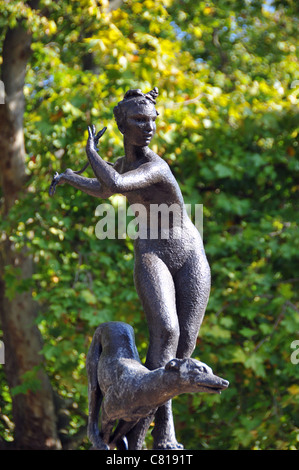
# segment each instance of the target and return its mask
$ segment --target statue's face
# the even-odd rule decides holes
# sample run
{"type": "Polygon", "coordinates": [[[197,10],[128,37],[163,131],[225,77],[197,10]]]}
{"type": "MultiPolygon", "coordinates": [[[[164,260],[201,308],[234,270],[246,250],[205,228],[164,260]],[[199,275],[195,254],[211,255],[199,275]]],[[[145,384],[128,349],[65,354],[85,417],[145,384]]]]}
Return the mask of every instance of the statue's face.
{"type": "Polygon", "coordinates": [[[131,104],[127,110],[125,122],[123,124],[123,133],[126,137],[127,141],[134,145],[143,147],[149,145],[150,142],[156,131],[156,125],[157,111],[152,103],[139,105],[139,106],[134,103],[131,104]]]}

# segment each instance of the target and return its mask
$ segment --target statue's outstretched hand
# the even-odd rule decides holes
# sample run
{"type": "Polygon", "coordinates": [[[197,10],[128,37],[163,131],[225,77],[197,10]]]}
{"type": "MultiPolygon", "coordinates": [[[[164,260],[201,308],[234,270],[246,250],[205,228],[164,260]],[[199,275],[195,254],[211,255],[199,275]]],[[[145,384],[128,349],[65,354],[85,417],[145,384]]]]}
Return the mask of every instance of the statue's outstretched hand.
{"type": "Polygon", "coordinates": [[[88,165],[88,163],[82,170],[75,172],[69,168],[67,169],[62,173],[55,172],[54,176],[51,183],[49,190],[49,195],[52,196],[54,195],[56,190],[56,186],[62,184],[67,181],[66,178],[68,178],[75,173],[81,174],[80,173],[85,170],[88,165]]]}
{"type": "Polygon", "coordinates": [[[87,149],[97,151],[97,148],[99,140],[105,132],[107,128],[108,127],[105,127],[97,133],[96,134],[96,129],[94,125],[90,126],[92,127],[88,126],[88,134],[89,134],[87,142],[87,149]]]}
{"type": "Polygon", "coordinates": [[[49,195],[52,196],[55,194],[57,184],[58,184],[61,178],[61,175],[58,174],[58,172],[56,172],[52,180],[49,190],[49,195]]]}

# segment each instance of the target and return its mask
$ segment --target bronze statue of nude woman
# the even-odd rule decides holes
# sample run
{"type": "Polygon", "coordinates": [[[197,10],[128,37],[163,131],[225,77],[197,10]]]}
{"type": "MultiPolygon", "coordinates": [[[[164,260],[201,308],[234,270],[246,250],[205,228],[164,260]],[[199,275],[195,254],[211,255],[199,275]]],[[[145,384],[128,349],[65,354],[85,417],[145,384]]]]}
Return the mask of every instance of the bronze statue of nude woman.
{"type": "MultiPolygon", "coordinates": [[[[155,122],[158,114],[155,107],[158,90],[155,88],[144,95],[140,90],[131,90],[126,93],[123,99],[114,109],[114,114],[119,130],[123,134],[125,155],[121,157],[112,165],[102,159],[97,152],[97,144],[105,129],[96,134],[94,126],[90,127],[86,149],[87,157],[96,178],[86,178],[68,168],[64,173],[54,176],[50,192],[54,193],[56,185],[67,183],[92,196],[104,199],[118,193],[126,197],[130,205],[141,204],[145,207],[150,222],[150,208],[152,204],[176,205],[179,209],[179,222],[176,216],[169,227],[168,236],[164,238],[159,232],[157,237],[141,237],[136,239],[134,243],[135,264],[134,271],[135,286],[142,304],[147,321],[149,333],[149,345],[145,365],[149,369],[155,369],[164,365],[173,358],[189,358],[193,352],[210,294],[210,271],[200,234],[186,213],[182,194],[178,184],[166,162],[148,147],[156,129],[155,122]]],[[[176,440],[172,414],[171,402],[167,402],[155,413],[155,424],[153,432],[153,449],[179,449],[183,447],[176,440]]],[[[129,449],[140,449],[152,418],[138,424],[128,435],[129,449]]]]}

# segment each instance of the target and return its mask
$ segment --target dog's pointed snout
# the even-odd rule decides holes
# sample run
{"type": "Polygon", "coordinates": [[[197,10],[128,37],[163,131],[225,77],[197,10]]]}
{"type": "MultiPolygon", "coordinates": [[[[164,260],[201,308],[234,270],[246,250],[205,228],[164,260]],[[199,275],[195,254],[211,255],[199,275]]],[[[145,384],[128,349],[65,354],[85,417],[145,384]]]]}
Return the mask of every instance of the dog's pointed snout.
{"type": "Polygon", "coordinates": [[[230,386],[229,385],[229,381],[228,381],[224,379],[221,380],[221,385],[225,386],[226,387],[230,386]]]}

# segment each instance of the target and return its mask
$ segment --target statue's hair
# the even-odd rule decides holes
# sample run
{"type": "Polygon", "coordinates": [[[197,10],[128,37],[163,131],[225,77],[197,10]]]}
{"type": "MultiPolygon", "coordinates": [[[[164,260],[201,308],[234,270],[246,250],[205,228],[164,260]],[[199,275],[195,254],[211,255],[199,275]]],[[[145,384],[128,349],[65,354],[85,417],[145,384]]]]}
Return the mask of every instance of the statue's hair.
{"type": "Polygon", "coordinates": [[[126,92],[124,96],[123,101],[134,98],[135,97],[144,97],[144,98],[149,100],[155,104],[156,104],[156,98],[158,95],[159,94],[158,89],[156,86],[154,89],[149,92],[144,94],[140,89],[132,89],[126,92]]]}
{"type": "Polygon", "coordinates": [[[122,132],[122,124],[126,116],[126,108],[129,103],[133,101],[137,106],[142,105],[147,105],[150,101],[154,106],[156,103],[156,99],[159,93],[158,89],[157,87],[145,94],[139,89],[131,89],[126,92],[122,101],[120,101],[113,111],[118,127],[122,132]]]}

